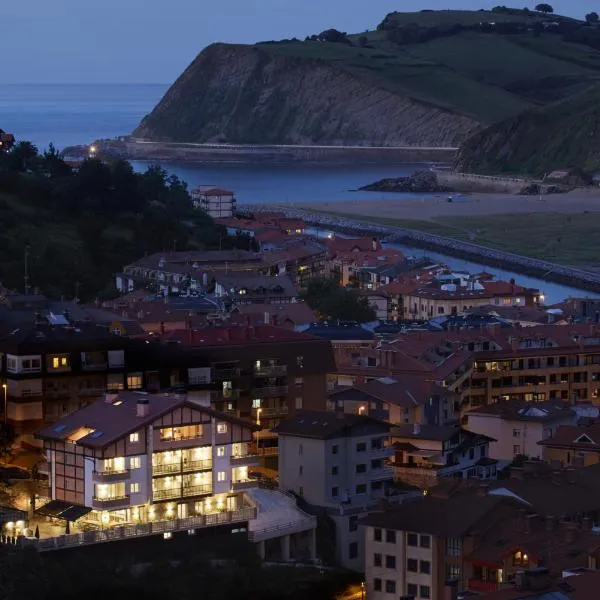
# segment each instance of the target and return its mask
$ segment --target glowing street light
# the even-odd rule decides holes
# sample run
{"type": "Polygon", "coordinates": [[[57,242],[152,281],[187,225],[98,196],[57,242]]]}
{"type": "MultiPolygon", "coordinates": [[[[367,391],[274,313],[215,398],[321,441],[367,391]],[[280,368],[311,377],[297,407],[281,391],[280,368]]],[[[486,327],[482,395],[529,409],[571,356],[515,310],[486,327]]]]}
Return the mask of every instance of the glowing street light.
{"type": "Polygon", "coordinates": [[[4,423],[6,426],[7,422],[7,385],[5,382],[2,386],[4,393],[4,423]]]}
{"type": "Polygon", "coordinates": [[[95,157],[97,151],[97,147],[95,145],[91,145],[89,148],[89,156],[93,158],[94,157],[95,157]]]}

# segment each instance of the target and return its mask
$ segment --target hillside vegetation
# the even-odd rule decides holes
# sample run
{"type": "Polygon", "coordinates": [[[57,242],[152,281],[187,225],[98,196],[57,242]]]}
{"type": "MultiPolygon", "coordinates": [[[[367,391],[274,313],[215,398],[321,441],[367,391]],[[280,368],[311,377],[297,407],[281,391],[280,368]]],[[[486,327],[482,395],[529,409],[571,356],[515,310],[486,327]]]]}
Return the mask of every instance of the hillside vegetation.
{"type": "Polygon", "coordinates": [[[96,159],[85,160],[75,171],[52,149],[40,155],[30,143],[22,142],[9,153],[0,153],[0,255],[0,282],[10,289],[24,290],[25,256],[27,251],[30,293],[36,289],[52,297],[90,299],[113,292],[114,274],[127,264],[149,253],[175,249],[179,250],[244,245],[248,240],[227,237],[225,230],[203,213],[194,209],[184,183],[175,176],[170,176],[159,167],[151,167],[144,173],[134,173],[130,163],[120,160],[108,165],[96,159]]]}
{"type": "Polygon", "coordinates": [[[203,51],[177,80],[151,114],[144,119],[133,135],[160,141],[197,142],[455,146],[486,127],[547,104],[562,100],[596,85],[600,77],[600,34],[595,28],[570,18],[521,10],[499,9],[492,11],[423,11],[416,13],[391,13],[385,17],[375,30],[351,35],[331,29],[307,38],[265,42],[251,46],[216,44],[203,51]]]}

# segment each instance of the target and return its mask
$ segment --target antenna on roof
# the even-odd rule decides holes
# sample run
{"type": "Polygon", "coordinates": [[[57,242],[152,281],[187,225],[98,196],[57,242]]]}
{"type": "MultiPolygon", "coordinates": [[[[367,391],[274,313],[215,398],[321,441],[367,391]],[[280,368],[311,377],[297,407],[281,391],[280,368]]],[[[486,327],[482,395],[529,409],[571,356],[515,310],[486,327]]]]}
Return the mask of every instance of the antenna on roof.
{"type": "Polygon", "coordinates": [[[28,267],[29,249],[29,245],[26,244],[24,254],[24,290],[26,297],[29,293],[29,280],[28,267]]]}

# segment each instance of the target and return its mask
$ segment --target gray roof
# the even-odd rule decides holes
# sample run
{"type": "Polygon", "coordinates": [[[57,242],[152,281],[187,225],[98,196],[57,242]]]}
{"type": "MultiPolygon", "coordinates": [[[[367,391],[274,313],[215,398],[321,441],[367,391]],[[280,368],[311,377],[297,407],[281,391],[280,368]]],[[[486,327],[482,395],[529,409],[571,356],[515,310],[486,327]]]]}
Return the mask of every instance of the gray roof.
{"type": "Polygon", "coordinates": [[[427,440],[440,441],[446,441],[457,435],[462,431],[460,427],[454,426],[430,425],[420,425],[416,427],[410,424],[402,424],[393,426],[391,433],[392,437],[427,440]]]}

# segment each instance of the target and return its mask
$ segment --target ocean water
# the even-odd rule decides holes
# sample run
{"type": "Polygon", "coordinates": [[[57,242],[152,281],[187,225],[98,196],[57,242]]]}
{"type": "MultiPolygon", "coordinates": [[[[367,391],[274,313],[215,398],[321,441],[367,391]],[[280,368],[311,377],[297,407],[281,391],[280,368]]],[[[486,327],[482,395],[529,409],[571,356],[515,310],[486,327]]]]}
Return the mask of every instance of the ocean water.
{"type": "Polygon", "coordinates": [[[85,144],[95,139],[110,138],[131,133],[143,116],[150,112],[169,87],[165,84],[135,85],[12,85],[0,84],[0,128],[13,133],[19,140],[28,140],[43,150],[51,142],[60,149],[70,145],[85,144]]]}

